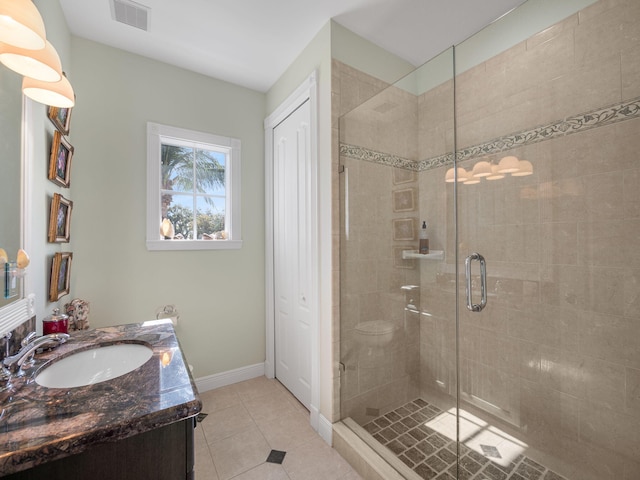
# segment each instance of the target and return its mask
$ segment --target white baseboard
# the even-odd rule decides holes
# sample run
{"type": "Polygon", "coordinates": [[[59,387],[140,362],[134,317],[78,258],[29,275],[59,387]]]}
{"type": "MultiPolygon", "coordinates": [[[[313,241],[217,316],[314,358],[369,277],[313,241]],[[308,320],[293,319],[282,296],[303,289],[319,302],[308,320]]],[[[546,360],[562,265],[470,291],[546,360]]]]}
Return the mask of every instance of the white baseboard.
{"type": "Polygon", "coordinates": [[[327,418],[320,414],[318,424],[318,433],[325,441],[329,446],[333,446],[333,426],[331,422],[327,418]]]}
{"type": "Polygon", "coordinates": [[[312,405],[310,407],[310,424],[312,428],[316,431],[318,431],[319,425],[319,417],[320,415],[319,410],[316,406],[312,405]]]}
{"type": "Polygon", "coordinates": [[[252,365],[232,370],[195,379],[196,386],[199,392],[203,392],[262,376],[265,374],[265,363],[260,363],[258,364],[252,365]]]}

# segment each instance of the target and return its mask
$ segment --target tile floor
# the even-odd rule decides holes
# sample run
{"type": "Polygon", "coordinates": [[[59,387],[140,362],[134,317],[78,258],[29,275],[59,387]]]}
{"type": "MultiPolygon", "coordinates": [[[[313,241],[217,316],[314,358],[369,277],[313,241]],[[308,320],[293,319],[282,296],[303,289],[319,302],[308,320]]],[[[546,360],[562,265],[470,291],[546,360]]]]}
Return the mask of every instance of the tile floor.
{"type": "Polygon", "coordinates": [[[202,413],[207,414],[198,425],[195,431],[195,453],[196,457],[195,476],[197,480],[359,480],[362,479],[337,452],[326,444],[309,425],[309,413],[278,381],[260,377],[251,380],[201,393],[200,397],[203,403],[202,413]],[[266,462],[272,450],[286,453],[281,464],[266,462]]]}
{"type": "MultiPolygon", "coordinates": [[[[388,448],[423,479],[456,480],[456,442],[451,439],[455,437],[455,416],[421,399],[416,399],[364,425],[365,429],[377,440],[388,448]]],[[[461,433],[467,439],[460,447],[460,468],[458,474],[460,480],[566,480],[565,478],[522,454],[518,440],[502,432],[498,435],[492,432],[500,431],[467,412],[462,411],[460,422],[461,433]]]]}

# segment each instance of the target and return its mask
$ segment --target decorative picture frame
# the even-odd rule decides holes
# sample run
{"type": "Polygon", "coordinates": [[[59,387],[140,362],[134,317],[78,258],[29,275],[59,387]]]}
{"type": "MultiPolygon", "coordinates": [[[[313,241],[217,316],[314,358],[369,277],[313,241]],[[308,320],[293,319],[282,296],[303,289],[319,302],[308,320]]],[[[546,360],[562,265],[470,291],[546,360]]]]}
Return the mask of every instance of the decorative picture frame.
{"type": "Polygon", "coordinates": [[[63,296],[69,294],[70,290],[70,281],[71,265],[73,254],[70,252],[63,252],[59,253],[55,253],[52,261],[51,268],[49,301],[53,302],[58,300],[63,296]]]}
{"type": "Polygon", "coordinates": [[[48,239],[49,243],[67,243],[70,239],[70,226],[73,202],[59,194],[55,193],[52,198],[51,205],[49,222],[48,239]]]}
{"type": "Polygon", "coordinates": [[[62,108],[50,106],[48,110],[48,117],[54,125],[58,131],[64,135],[68,135],[70,130],[71,108],[62,108]]]}
{"type": "Polygon", "coordinates": [[[63,187],[68,188],[70,184],[71,163],[73,156],[74,148],[60,132],[55,131],[50,156],[48,178],[55,183],[63,187]]]}

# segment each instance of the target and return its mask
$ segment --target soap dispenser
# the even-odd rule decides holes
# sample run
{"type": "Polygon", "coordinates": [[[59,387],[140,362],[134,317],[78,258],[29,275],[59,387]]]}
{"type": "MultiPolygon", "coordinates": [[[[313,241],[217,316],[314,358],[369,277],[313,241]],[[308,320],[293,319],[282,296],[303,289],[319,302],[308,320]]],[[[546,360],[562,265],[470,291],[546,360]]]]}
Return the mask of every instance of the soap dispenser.
{"type": "Polygon", "coordinates": [[[429,254],[429,241],[427,229],[427,225],[426,221],[423,221],[419,236],[419,254],[429,254]]]}

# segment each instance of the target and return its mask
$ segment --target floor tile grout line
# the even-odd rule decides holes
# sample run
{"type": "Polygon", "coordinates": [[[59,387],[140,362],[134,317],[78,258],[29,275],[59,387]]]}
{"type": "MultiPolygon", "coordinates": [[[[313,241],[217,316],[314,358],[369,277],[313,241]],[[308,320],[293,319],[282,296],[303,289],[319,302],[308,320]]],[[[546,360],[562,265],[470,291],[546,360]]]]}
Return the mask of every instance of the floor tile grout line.
{"type": "Polygon", "coordinates": [[[211,450],[211,447],[207,438],[205,430],[204,431],[204,427],[202,432],[210,459],[217,477],[219,479],[220,479],[220,475],[217,467],[215,462],[213,454],[211,450]]]}
{"type": "MultiPolygon", "coordinates": [[[[239,394],[238,397],[242,406],[251,418],[252,426],[248,426],[237,432],[224,438],[226,439],[230,438],[237,434],[241,431],[247,430],[253,426],[257,429],[264,442],[272,449],[274,448],[268,441],[260,427],[242,399],[242,398],[239,394]]],[[[259,467],[266,463],[266,458],[263,462],[253,466],[229,478],[228,480],[231,480],[252,470],[259,467]]],[[[220,480],[227,480],[221,478],[217,468],[212,454],[210,453],[217,475],[220,480]]],[[[206,436],[206,432],[203,431],[209,452],[211,447],[210,448],[209,442],[206,436]]],[[[284,467],[281,466],[288,478],[290,478],[284,467]]]]}
{"type": "MultiPolygon", "coordinates": [[[[213,441],[208,437],[203,427],[202,438],[206,444],[206,449],[214,471],[219,480],[232,480],[240,477],[255,469],[262,467],[266,463],[266,458],[260,463],[241,472],[235,473],[230,478],[222,477],[214,458],[212,447],[218,441],[227,440],[242,431],[255,427],[268,447],[274,449],[278,448],[267,441],[264,430],[256,419],[256,413],[252,414],[249,405],[254,399],[269,395],[277,394],[277,397],[285,400],[287,404],[292,410],[291,415],[300,415],[308,424],[310,419],[308,411],[303,410],[303,406],[279,382],[274,384],[269,381],[261,384],[250,385],[246,388],[233,388],[234,400],[226,408],[241,406],[249,415],[250,423],[240,430],[226,437],[213,441]],[[246,394],[241,394],[242,390],[246,394]]],[[[315,431],[313,436],[301,443],[296,443],[286,451],[289,453],[308,445],[320,436],[315,431]]],[[[283,464],[280,464],[280,470],[283,474],[282,479],[294,480],[283,464]]],[[[352,473],[346,473],[335,480],[348,480],[359,477],[351,477],[352,473]]],[[[223,408],[207,411],[206,402],[203,402],[203,412],[207,413],[218,412],[225,409],[223,408]]],[[[226,402],[229,398],[221,397],[226,402]]],[[[209,417],[204,422],[213,420],[209,417]]]]}

